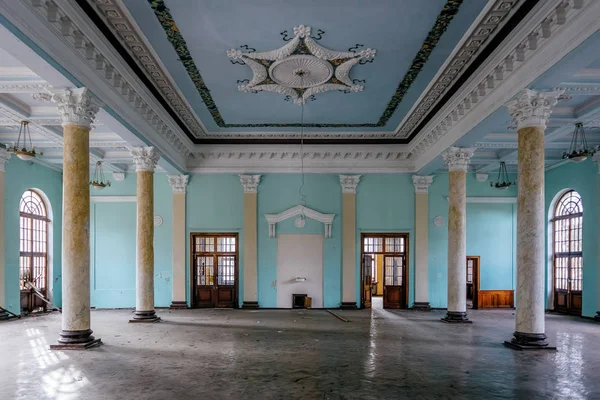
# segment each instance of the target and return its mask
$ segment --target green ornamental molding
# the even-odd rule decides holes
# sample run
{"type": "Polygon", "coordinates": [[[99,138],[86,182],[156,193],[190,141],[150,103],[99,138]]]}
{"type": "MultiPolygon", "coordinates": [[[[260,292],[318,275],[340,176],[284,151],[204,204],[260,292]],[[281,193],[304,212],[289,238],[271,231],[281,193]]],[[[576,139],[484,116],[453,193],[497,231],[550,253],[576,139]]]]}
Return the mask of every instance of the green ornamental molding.
{"type": "MultiPolygon", "coordinates": [[[[413,60],[410,66],[382,114],[377,123],[345,124],[304,124],[305,127],[320,128],[384,127],[392,116],[408,91],[410,87],[416,79],[445,31],[461,6],[463,0],[448,0],[436,20],[434,24],[413,60]]],[[[299,127],[300,123],[269,123],[247,124],[229,124],[224,121],[190,53],[186,42],[176,24],[169,10],[165,4],[165,0],[148,0],[159,22],[163,28],[169,41],[173,47],[206,106],[212,116],[215,123],[222,128],[237,128],[248,127],[252,128],[267,127],[299,127]]]]}

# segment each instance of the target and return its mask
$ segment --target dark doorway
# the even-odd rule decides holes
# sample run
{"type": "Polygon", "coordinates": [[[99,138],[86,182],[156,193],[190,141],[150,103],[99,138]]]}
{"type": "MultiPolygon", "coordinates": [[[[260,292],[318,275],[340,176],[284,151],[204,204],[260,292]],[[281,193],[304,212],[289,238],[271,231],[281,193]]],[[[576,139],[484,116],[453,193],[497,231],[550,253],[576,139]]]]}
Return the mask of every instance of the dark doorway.
{"type": "Polygon", "coordinates": [[[225,234],[191,233],[191,262],[193,279],[192,284],[192,307],[199,308],[237,308],[238,304],[238,234],[225,234]]]}
{"type": "Polygon", "coordinates": [[[480,261],[480,256],[467,256],[466,262],[467,266],[466,272],[467,290],[466,297],[467,295],[467,309],[479,309],[479,283],[480,261]]]}

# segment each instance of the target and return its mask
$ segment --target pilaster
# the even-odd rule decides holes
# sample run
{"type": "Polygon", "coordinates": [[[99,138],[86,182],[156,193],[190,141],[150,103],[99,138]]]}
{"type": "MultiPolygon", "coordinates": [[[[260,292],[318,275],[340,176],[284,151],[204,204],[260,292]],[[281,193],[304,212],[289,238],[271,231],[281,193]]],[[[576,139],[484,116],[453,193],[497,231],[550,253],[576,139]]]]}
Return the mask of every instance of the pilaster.
{"type": "Polygon", "coordinates": [[[431,309],[428,299],[428,207],[428,190],[433,181],[434,176],[425,176],[413,175],[412,179],[415,187],[415,301],[412,309],[427,310],[431,309]]]}
{"type": "MultiPolygon", "coordinates": [[[[0,147],[0,307],[6,307],[5,290],[5,247],[4,243],[5,239],[4,230],[4,186],[5,164],[9,161],[11,154],[8,150],[3,147],[0,147]]],[[[4,318],[4,314],[0,309],[0,321],[4,318]]]]}
{"type": "Polygon", "coordinates": [[[240,181],[244,190],[244,240],[243,244],[244,248],[244,291],[242,308],[247,309],[255,309],[259,307],[257,293],[258,289],[257,276],[257,195],[261,175],[240,175],[240,181]]]}
{"type": "Polygon", "coordinates": [[[342,301],[341,308],[348,309],[354,309],[360,306],[356,297],[356,204],[356,193],[357,187],[360,181],[360,175],[339,175],[342,192],[342,301]]]}
{"type": "Polygon", "coordinates": [[[172,198],[172,242],[172,266],[173,270],[172,275],[172,298],[171,309],[187,309],[185,276],[186,260],[186,192],[189,175],[172,175],[168,177],[168,181],[172,188],[173,193],[172,198]]]}
{"type": "MultiPolygon", "coordinates": [[[[598,195],[597,206],[600,210],[600,153],[596,153],[592,156],[595,163],[596,163],[598,176],[597,182],[599,197],[598,195]]],[[[597,309],[596,316],[593,318],[600,323],[600,274],[598,274],[598,290],[597,309]]],[[[599,212],[597,221],[598,227],[598,232],[600,232],[600,214],[599,212]]],[[[600,248],[600,233],[597,238],[597,247],[600,248]]],[[[600,252],[598,252],[598,265],[600,269],[600,252]]]]}

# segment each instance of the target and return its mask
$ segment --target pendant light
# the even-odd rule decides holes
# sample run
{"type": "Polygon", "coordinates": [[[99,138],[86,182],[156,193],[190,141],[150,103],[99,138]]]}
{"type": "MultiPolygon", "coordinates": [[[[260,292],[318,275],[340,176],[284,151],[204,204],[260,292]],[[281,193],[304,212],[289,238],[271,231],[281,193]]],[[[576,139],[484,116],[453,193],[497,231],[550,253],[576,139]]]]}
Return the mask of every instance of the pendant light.
{"type": "Polygon", "coordinates": [[[35,149],[32,143],[30,130],[29,127],[29,121],[21,121],[19,131],[17,143],[14,147],[8,149],[13,153],[20,159],[24,161],[30,160],[34,158],[38,155],[43,155],[40,153],[36,153],[35,149]]]}
{"type": "Polygon", "coordinates": [[[570,147],[568,152],[563,153],[562,158],[570,160],[577,163],[581,163],[591,156],[596,152],[596,149],[588,147],[588,146],[582,122],[577,122],[575,125],[575,129],[573,133],[570,147]]]}
{"type": "Polygon", "coordinates": [[[109,187],[111,186],[111,182],[110,181],[105,179],[103,171],[102,162],[103,161],[97,161],[95,168],[93,180],[90,182],[90,186],[91,186],[99,190],[101,190],[105,188],[105,187],[109,187]]]}
{"type": "Polygon", "coordinates": [[[500,190],[507,190],[511,186],[517,183],[509,180],[509,179],[505,162],[501,162],[497,180],[490,182],[490,186],[500,190]]]}

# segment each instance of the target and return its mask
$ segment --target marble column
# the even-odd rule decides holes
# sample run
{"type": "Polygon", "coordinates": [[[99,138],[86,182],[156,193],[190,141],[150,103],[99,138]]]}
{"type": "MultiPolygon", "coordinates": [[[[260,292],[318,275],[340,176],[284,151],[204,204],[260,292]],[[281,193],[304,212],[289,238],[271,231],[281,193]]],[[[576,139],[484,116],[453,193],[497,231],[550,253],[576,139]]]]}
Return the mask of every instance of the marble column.
{"type": "Polygon", "coordinates": [[[428,227],[429,223],[428,212],[428,190],[433,181],[433,176],[424,176],[414,175],[412,178],[415,189],[415,301],[412,309],[425,310],[430,310],[430,305],[428,299],[428,227]]]}
{"type": "MultiPolygon", "coordinates": [[[[5,239],[4,232],[4,186],[5,164],[9,161],[11,154],[8,150],[3,147],[0,147],[0,307],[6,308],[5,289],[5,250],[4,243],[5,239]]],[[[0,310],[0,320],[3,319],[5,313],[0,310]]]]}
{"type": "Polygon", "coordinates": [[[185,274],[186,276],[186,261],[187,257],[186,250],[186,191],[189,175],[173,175],[168,177],[168,181],[172,188],[173,193],[172,200],[172,270],[172,298],[171,309],[183,309],[187,308],[185,274]]]}
{"type": "Polygon", "coordinates": [[[340,183],[342,187],[342,299],[341,308],[346,309],[354,309],[360,306],[360,299],[356,299],[356,279],[357,273],[356,250],[356,192],[357,186],[360,180],[360,175],[339,175],[340,183]]]}
{"type": "Polygon", "coordinates": [[[467,317],[466,308],[466,182],[466,173],[468,164],[475,150],[470,148],[451,147],[442,154],[449,171],[448,248],[448,308],[447,314],[441,321],[449,323],[472,323],[467,317]]]}
{"type": "Polygon", "coordinates": [[[547,121],[558,98],[562,91],[548,92],[540,92],[524,89],[516,99],[510,101],[506,105],[517,126],[518,136],[518,165],[517,232],[517,250],[516,329],[510,342],[504,342],[508,346],[521,349],[556,349],[549,346],[545,332],[544,284],[545,280],[545,228],[544,177],[545,170],[544,153],[544,133],[547,121]]]}
{"type": "Polygon", "coordinates": [[[53,349],[69,349],[88,348],[100,343],[100,339],[95,339],[92,335],[90,316],[90,242],[89,141],[90,127],[99,109],[87,88],[78,88],[55,93],[34,95],[38,99],[57,103],[63,129],[63,194],[62,237],[62,330],[57,344],[49,346],[53,349]]]}
{"type": "Polygon", "coordinates": [[[154,193],[153,174],[160,156],[155,147],[138,147],[131,150],[137,173],[137,209],[136,262],[136,307],[134,317],[129,322],[157,322],[160,318],[156,316],[154,305],[154,193]]]}
{"type": "MultiPolygon", "coordinates": [[[[598,288],[597,309],[596,316],[593,318],[600,323],[600,272],[598,274],[598,288]]],[[[597,182],[598,188],[598,193],[600,193],[600,152],[594,154],[593,158],[597,166],[598,170],[598,178],[597,182]]],[[[598,222],[597,220],[598,228],[598,232],[600,232],[600,213],[598,213],[598,222]]],[[[600,248],[600,233],[596,240],[597,244],[597,248],[600,248]]],[[[600,253],[600,252],[598,252],[598,267],[600,271],[600,253]]],[[[597,205],[600,210],[600,197],[599,195],[597,205]]]]}
{"type": "Polygon", "coordinates": [[[247,309],[255,309],[259,307],[257,293],[258,289],[257,276],[257,193],[261,175],[240,175],[240,181],[244,189],[244,226],[243,230],[244,238],[243,244],[244,254],[244,284],[243,303],[242,308],[247,309]]]}

